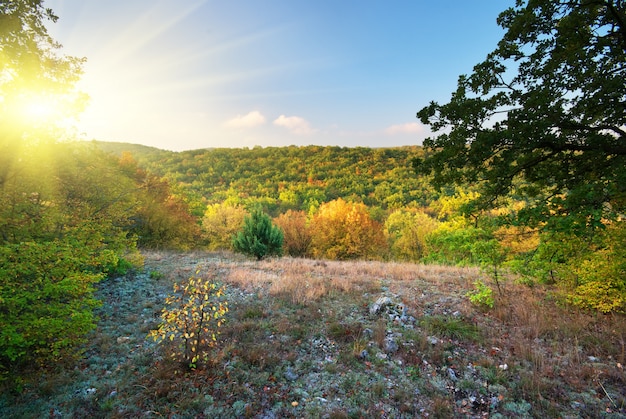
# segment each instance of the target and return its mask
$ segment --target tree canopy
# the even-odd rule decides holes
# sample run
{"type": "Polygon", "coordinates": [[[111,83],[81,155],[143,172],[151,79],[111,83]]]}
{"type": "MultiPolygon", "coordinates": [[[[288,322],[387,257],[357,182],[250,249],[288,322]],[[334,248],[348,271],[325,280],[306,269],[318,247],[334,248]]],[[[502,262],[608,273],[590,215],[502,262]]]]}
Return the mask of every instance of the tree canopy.
{"type": "Polygon", "coordinates": [[[475,66],[471,75],[460,75],[457,88],[446,105],[432,102],[417,113],[418,118],[439,134],[424,141],[425,159],[416,159],[415,164],[419,171],[433,174],[436,185],[469,182],[479,184],[483,192],[477,203],[483,208],[497,205],[500,197],[511,194],[523,197],[527,205],[516,214],[518,220],[531,224],[542,223],[547,227],[577,231],[599,226],[619,217],[626,208],[626,15],[626,2],[622,0],[525,0],[518,0],[516,6],[501,13],[497,21],[506,31],[504,37],[482,63],[475,66]]]}

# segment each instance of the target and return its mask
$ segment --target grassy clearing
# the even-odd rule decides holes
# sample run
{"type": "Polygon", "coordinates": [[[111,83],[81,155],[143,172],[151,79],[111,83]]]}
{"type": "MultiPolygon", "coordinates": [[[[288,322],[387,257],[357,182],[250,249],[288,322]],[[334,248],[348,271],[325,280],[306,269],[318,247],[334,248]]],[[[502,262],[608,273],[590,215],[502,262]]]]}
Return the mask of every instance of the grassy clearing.
{"type": "Polygon", "coordinates": [[[478,278],[488,282],[477,269],[374,262],[335,262],[285,258],[255,262],[228,254],[148,252],[145,273],[103,282],[97,295],[105,302],[99,312],[100,321],[80,364],[38,373],[17,394],[4,387],[0,400],[0,417],[257,417],[482,417],[500,414],[504,417],[626,417],[626,378],[624,370],[625,317],[585,314],[560,305],[548,291],[507,282],[492,311],[473,307],[464,296],[478,278]],[[158,324],[158,317],[173,283],[183,281],[200,269],[201,274],[218,278],[227,286],[230,312],[210,361],[193,372],[183,372],[145,335],[158,324]],[[375,313],[370,309],[383,296],[389,303],[375,313]]]}

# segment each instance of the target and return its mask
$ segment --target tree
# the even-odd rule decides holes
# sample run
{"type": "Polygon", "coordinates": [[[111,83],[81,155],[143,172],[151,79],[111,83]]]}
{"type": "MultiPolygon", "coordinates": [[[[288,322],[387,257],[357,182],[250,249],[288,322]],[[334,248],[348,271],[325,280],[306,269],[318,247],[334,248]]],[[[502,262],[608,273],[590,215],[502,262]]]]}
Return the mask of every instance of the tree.
{"type": "Polygon", "coordinates": [[[496,49],[481,63],[475,66],[470,76],[462,75],[449,103],[443,105],[432,102],[416,114],[422,122],[443,133],[424,141],[426,159],[415,159],[415,166],[423,173],[433,173],[436,185],[468,182],[481,184],[481,198],[475,202],[482,207],[496,206],[499,197],[513,192],[527,198],[527,206],[516,214],[517,219],[528,224],[546,223],[546,228],[575,230],[579,232],[605,224],[619,217],[626,207],[626,2],[622,0],[518,0],[515,7],[501,13],[497,22],[507,31],[496,49]]]}
{"type": "Polygon", "coordinates": [[[256,208],[250,215],[245,217],[243,229],[233,237],[233,247],[235,251],[248,255],[253,256],[260,260],[267,256],[275,255],[282,256],[283,236],[282,230],[272,224],[271,218],[260,210],[256,208]]]}
{"type": "Polygon", "coordinates": [[[92,310],[98,304],[93,294],[94,284],[109,274],[115,274],[130,265],[129,257],[136,257],[134,236],[128,234],[128,211],[137,203],[132,193],[136,190],[133,180],[126,177],[117,165],[117,160],[82,143],[51,143],[27,147],[18,154],[11,154],[13,164],[6,180],[0,188],[0,381],[14,378],[29,368],[38,368],[56,364],[80,354],[80,349],[87,332],[96,326],[92,310]]]}
{"type": "Polygon", "coordinates": [[[51,10],[43,7],[43,0],[15,0],[0,2],[0,114],[3,122],[0,126],[0,185],[5,181],[12,163],[9,159],[25,137],[42,141],[38,134],[49,131],[57,122],[66,118],[76,116],[84,106],[86,97],[75,88],[75,83],[81,75],[84,59],[61,55],[57,52],[62,47],[50,37],[45,25],[47,21],[56,22],[58,18],[51,10]]]}
{"type": "Polygon", "coordinates": [[[363,258],[378,259],[387,251],[387,245],[382,226],[371,218],[365,205],[361,203],[349,203],[340,198],[333,201],[322,204],[317,212],[312,218],[310,228],[313,233],[312,246],[312,252],[317,257],[342,260],[363,258]]]}
{"type": "Polygon", "coordinates": [[[161,324],[155,329],[151,330],[148,336],[160,343],[171,343],[168,348],[170,358],[181,363],[187,369],[195,369],[201,364],[206,364],[210,358],[210,349],[217,345],[217,337],[225,321],[224,317],[228,311],[228,301],[224,300],[225,287],[220,287],[210,278],[191,277],[185,284],[174,284],[174,294],[166,298],[167,307],[162,310],[161,317],[161,324]]]}
{"type": "Polygon", "coordinates": [[[284,239],[284,248],[289,255],[295,257],[309,257],[312,239],[312,233],[309,227],[307,217],[305,211],[300,211],[288,210],[287,212],[278,216],[275,220],[276,225],[283,231],[284,239]]]}
{"type": "Polygon", "coordinates": [[[237,232],[241,230],[247,211],[243,207],[236,204],[231,204],[227,202],[217,204],[212,204],[208,205],[202,220],[202,225],[207,237],[209,250],[226,249],[232,250],[233,242],[232,238],[237,232]]]}
{"type": "Polygon", "coordinates": [[[427,254],[426,237],[437,229],[439,222],[426,214],[417,210],[403,209],[399,209],[390,214],[385,223],[385,228],[390,241],[391,252],[394,259],[413,261],[418,261],[427,254]]]}
{"type": "Polygon", "coordinates": [[[92,310],[98,303],[93,295],[94,283],[119,270],[125,257],[135,250],[135,239],[128,231],[128,211],[135,206],[133,179],[124,176],[116,160],[85,145],[58,141],[66,135],[60,124],[79,113],[85,97],[74,87],[82,70],[83,59],[64,56],[58,53],[60,46],[48,34],[45,23],[58,19],[51,10],[43,7],[43,0],[2,0],[0,7],[0,381],[16,378],[27,369],[50,366],[77,355],[87,332],[96,326],[92,310]]]}

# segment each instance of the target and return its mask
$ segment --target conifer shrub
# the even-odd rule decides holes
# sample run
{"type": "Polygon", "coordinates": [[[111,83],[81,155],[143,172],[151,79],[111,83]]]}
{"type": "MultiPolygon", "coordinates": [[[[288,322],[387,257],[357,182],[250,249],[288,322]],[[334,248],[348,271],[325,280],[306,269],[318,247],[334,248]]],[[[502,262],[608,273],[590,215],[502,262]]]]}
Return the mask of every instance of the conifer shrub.
{"type": "Polygon", "coordinates": [[[225,321],[224,317],[228,311],[228,302],[224,299],[225,286],[220,287],[210,279],[204,279],[197,277],[191,277],[185,284],[174,284],[174,294],[166,298],[166,307],[162,310],[161,323],[157,328],[150,331],[148,335],[157,342],[165,345],[169,358],[174,361],[179,362],[187,369],[196,369],[200,364],[205,364],[209,361],[211,348],[216,346],[221,327],[225,321]]]}
{"type": "Polygon", "coordinates": [[[250,215],[245,217],[243,229],[234,236],[233,241],[233,247],[235,251],[246,255],[253,256],[260,260],[267,256],[282,256],[284,236],[282,230],[273,224],[271,218],[260,210],[256,209],[250,215]]]}

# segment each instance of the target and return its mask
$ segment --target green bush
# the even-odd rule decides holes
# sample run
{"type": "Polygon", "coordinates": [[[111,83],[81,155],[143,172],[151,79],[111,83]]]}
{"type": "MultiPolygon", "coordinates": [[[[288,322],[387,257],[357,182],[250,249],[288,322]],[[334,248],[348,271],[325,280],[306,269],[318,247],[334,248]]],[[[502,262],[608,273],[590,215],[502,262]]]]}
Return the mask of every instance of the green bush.
{"type": "Polygon", "coordinates": [[[283,233],[279,228],[272,224],[271,218],[260,210],[257,209],[244,218],[244,225],[242,230],[233,237],[233,249],[237,252],[256,257],[259,260],[271,255],[281,256],[283,249],[283,233]]]}
{"type": "Polygon", "coordinates": [[[103,278],[104,274],[92,272],[95,266],[108,262],[91,255],[88,250],[69,241],[56,240],[49,242],[30,242],[0,246],[0,373],[3,378],[16,373],[26,366],[43,366],[80,354],[80,344],[84,342],[86,333],[95,327],[95,319],[92,311],[99,303],[93,296],[93,285],[103,278]]]}
{"type": "Polygon", "coordinates": [[[484,284],[482,281],[479,280],[474,283],[475,290],[469,291],[466,295],[473,304],[482,307],[493,308],[494,306],[493,290],[484,284]]]}

